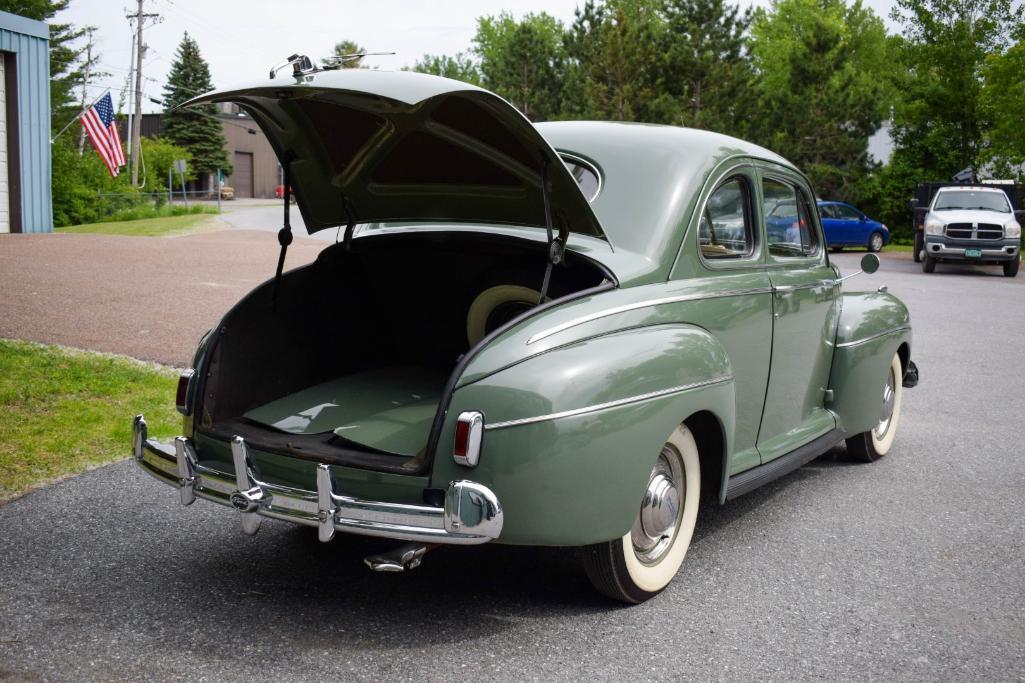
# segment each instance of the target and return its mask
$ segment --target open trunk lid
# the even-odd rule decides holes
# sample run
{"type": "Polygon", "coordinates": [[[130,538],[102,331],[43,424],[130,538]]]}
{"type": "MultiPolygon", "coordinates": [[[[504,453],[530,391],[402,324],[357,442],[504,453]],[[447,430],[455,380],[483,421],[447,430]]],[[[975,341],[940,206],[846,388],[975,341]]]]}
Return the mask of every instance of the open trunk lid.
{"type": "Polygon", "coordinates": [[[605,238],[602,228],[577,184],[551,146],[522,114],[500,97],[469,84],[425,74],[358,69],[343,69],[219,90],[195,98],[182,106],[216,102],[234,102],[247,111],[264,131],[282,163],[288,164],[299,208],[309,233],[338,226],[390,221],[454,221],[547,227],[541,182],[542,172],[548,173],[554,230],[605,238]]]}

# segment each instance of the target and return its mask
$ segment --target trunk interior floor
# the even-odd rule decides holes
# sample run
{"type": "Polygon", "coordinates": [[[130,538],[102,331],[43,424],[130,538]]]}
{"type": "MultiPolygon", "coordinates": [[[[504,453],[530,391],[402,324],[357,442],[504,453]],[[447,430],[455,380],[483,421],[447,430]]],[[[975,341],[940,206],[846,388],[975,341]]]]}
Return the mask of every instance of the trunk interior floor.
{"type": "Polygon", "coordinates": [[[381,451],[413,457],[426,445],[440,396],[448,376],[437,371],[415,366],[397,366],[365,371],[341,377],[301,390],[252,409],[243,415],[248,420],[284,432],[299,435],[333,433],[344,440],[381,451]]]}

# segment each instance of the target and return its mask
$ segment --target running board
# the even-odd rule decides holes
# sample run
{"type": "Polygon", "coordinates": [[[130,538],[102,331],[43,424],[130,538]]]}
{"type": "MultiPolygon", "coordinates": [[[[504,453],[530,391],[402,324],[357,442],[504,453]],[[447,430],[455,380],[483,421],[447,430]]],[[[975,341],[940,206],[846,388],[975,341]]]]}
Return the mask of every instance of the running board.
{"type": "Polygon", "coordinates": [[[794,450],[769,462],[730,477],[727,483],[726,500],[732,500],[801,467],[817,457],[825,453],[844,440],[846,433],[842,430],[834,429],[829,432],[794,450]]]}

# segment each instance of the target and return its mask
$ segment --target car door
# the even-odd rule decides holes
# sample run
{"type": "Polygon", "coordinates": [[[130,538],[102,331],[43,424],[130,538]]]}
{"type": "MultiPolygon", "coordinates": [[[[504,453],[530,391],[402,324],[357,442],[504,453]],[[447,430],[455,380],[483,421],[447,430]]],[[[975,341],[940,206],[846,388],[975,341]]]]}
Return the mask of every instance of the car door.
{"type": "Polygon", "coordinates": [[[862,214],[852,207],[844,204],[833,204],[834,213],[839,220],[837,221],[840,225],[839,233],[843,244],[850,245],[859,245],[867,243],[867,234],[865,234],[866,223],[862,214]]]}
{"type": "Polygon", "coordinates": [[[832,359],[832,346],[839,310],[837,278],[827,259],[820,227],[812,209],[811,190],[800,177],[783,169],[774,169],[760,173],[761,207],[773,207],[776,239],[767,240],[767,272],[773,293],[772,346],[768,386],[757,441],[761,462],[768,462],[835,428],[834,416],[823,406],[832,359]],[[779,206],[793,207],[787,216],[779,216],[779,206]],[[780,224],[788,226],[781,234],[780,224]]]}
{"type": "Polygon", "coordinates": [[[731,361],[736,395],[736,415],[728,473],[733,474],[755,467],[761,462],[756,442],[770,366],[772,323],[772,294],[764,264],[764,243],[757,217],[757,172],[754,166],[742,163],[723,170],[708,182],[708,189],[699,200],[696,217],[681,248],[687,257],[678,259],[668,282],[670,288],[685,285],[688,291],[703,294],[679,305],[679,319],[707,330],[722,344],[731,361]]]}
{"type": "Polygon", "coordinates": [[[827,246],[831,247],[836,246],[840,246],[845,243],[842,234],[843,227],[842,222],[838,218],[835,212],[836,205],[831,204],[820,204],[819,210],[824,234],[827,246]]]}

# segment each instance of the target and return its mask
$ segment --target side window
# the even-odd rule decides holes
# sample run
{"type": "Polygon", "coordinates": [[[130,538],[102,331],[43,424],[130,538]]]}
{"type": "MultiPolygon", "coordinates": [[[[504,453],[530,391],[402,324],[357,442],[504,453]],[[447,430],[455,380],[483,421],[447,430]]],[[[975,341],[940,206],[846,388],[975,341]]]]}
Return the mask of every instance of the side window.
{"type": "Polygon", "coordinates": [[[770,178],[763,178],[763,213],[765,217],[767,242],[770,254],[783,257],[803,257],[816,255],[820,249],[808,198],[792,184],[770,178]]]}
{"type": "Polygon", "coordinates": [[[836,205],[835,207],[838,217],[847,220],[860,220],[860,214],[851,207],[843,205],[836,205]]]}
{"type": "Polygon", "coordinates": [[[737,259],[751,255],[754,250],[754,237],[749,184],[744,178],[734,177],[719,185],[709,197],[699,223],[698,237],[700,250],[704,259],[737,259]]]}

